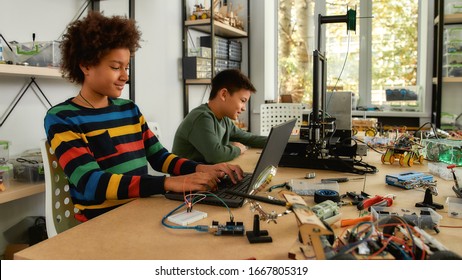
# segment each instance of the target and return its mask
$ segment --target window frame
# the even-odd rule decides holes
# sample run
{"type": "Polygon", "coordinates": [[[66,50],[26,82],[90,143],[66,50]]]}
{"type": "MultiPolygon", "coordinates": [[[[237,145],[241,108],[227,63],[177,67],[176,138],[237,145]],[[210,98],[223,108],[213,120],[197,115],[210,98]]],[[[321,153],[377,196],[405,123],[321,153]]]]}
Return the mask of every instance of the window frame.
{"type": "MultiPolygon", "coordinates": [[[[432,43],[433,37],[432,33],[433,27],[433,1],[419,0],[418,35],[419,41],[417,50],[418,54],[417,85],[421,87],[421,102],[420,111],[414,112],[386,111],[353,111],[353,116],[390,116],[421,117],[421,124],[430,120],[431,114],[432,80],[431,65],[427,60],[432,58],[433,47],[432,43]]],[[[356,19],[359,21],[360,37],[360,51],[359,70],[360,72],[358,84],[360,100],[358,105],[365,106],[371,106],[372,74],[372,45],[367,43],[372,41],[372,28],[371,21],[356,19]]],[[[372,14],[372,0],[360,1],[360,9],[363,13],[358,17],[364,17],[372,14]]],[[[326,0],[321,0],[316,2],[314,14],[325,14],[326,0]]],[[[279,96],[278,85],[278,79],[275,79],[275,93],[274,100],[278,100],[279,96]]],[[[321,49],[325,52],[325,28],[323,28],[321,42],[322,44],[321,49]]],[[[278,18],[278,9],[279,1],[275,1],[275,17],[278,18]]],[[[276,30],[275,35],[276,47],[278,39],[278,30],[276,30]]],[[[278,61],[278,52],[276,49],[275,53],[276,61],[278,61]]],[[[317,21],[315,21],[315,30],[317,30],[317,21]]],[[[276,62],[276,73],[278,74],[278,68],[276,62]]],[[[317,45],[317,39],[315,36],[315,45],[317,45]]],[[[329,67],[329,61],[326,66],[329,67]]]]}

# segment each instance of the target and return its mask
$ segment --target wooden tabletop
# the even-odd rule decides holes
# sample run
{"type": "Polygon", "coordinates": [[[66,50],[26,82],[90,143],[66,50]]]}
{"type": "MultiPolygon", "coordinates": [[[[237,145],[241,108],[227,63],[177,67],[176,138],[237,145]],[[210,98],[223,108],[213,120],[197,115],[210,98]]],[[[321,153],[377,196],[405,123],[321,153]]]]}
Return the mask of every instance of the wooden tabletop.
{"type": "MultiPolygon", "coordinates": [[[[245,236],[216,236],[212,233],[200,232],[194,230],[172,229],[165,227],[161,224],[162,218],[178,206],[179,202],[166,199],[161,195],[136,200],[15,254],[15,259],[146,259],[154,260],[186,259],[246,259],[251,258],[281,260],[288,259],[288,253],[298,237],[298,227],[294,213],[279,217],[276,223],[260,222],[260,230],[267,230],[273,241],[272,243],[250,244],[245,236]]],[[[415,203],[423,201],[424,193],[422,189],[407,190],[387,185],[385,181],[385,175],[413,171],[428,172],[427,161],[422,164],[416,163],[411,167],[400,166],[397,161],[394,165],[381,163],[379,154],[369,151],[369,155],[364,158],[365,162],[377,166],[379,173],[368,175],[363,179],[339,184],[341,194],[351,190],[357,193],[364,191],[371,195],[381,195],[392,194],[397,195],[392,206],[398,209],[412,209],[415,203]]],[[[427,230],[428,233],[452,251],[462,255],[462,237],[461,233],[462,220],[448,217],[446,204],[444,209],[436,212],[442,216],[438,234],[432,230],[427,230]],[[460,228],[452,228],[448,226],[456,226],[460,228]]],[[[354,178],[360,175],[323,170],[314,170],[280,167],[270,185],[279,184],[294,179],[302,179],[307,172],[316,172],[313,182],[319,182],[321,178],[344,177],[354,178]]],[[[214,220],[224,225],[229,219],[229,214],[224,207],[196,205],[195,210],[206,212],[208,216],[192,225],[211,225],[214,220]]],[[[253,230],[254,214],[246,203],[242,208],[231,209],[235,222],[243,222],[246,231],[253,230]]],[[[250,149],[243,155],[232,162],[240,165],[246,171],[252,171],[258,159],[260,150],[250,149]]],[[[451,189],[453,182],[434,177],[438,180],[439,195],[434,197],[435,202],[443,204],[448,196],[456,196],[451,189]]],[[[344,206],[340,208],[342,219],[359,217],[359,212],[355,206],[344,206]]],[[[266,212],[282,213],[285,209],[281,206],[261,204],[266,212]]],[[[341,234],[344,230],[338,221],[331,226],[337,234],[341,234]]],[[[278,189],[270,193],[262,191],[257,195],[271,195],[279,198],[278,189]]],[[[305,198],[309,206],[315,205],[312,195],[305,198]]]]}

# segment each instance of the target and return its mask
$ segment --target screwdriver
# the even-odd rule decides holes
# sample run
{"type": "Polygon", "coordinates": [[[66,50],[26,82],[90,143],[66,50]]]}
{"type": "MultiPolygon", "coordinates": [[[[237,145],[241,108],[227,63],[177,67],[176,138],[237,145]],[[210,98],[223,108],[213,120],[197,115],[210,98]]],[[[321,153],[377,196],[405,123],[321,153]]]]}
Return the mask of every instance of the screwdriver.
{"type": "Polygon", "coordinates": [[[347,182],[351,180],[361,180],[364,178],[350,178],[352,179],[345,177],[342,177],[338,178],[333,178],[321,179],[322,184],[323,183],[332,182],[334,182],[332,181],[340,183],[347,182]]]}

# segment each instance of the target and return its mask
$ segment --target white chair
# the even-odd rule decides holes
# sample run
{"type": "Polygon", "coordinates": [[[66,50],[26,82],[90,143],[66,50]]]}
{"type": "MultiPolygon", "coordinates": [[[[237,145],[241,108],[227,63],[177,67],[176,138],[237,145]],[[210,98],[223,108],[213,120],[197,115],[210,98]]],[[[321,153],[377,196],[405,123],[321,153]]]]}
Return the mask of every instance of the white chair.
{"type": "Polygon", "coordinates": [[[293,130],[298,133],[300,129],[302,123],[302,119],[303,111],[307,109],[306,104],[296,103],[271,103],[269,104],[261,104],[260,109],[260,135],[268,136],[271,129],[274,126],[295,118],[298,119],[293,130]]]}
{"type": "Polygon", "coordinates": [[[161,140],[161,133],[159,124],[156,122],[146,122],[151,131],[156,135],[159,140],[161,140]]]}
{"type": "MultiPolygon", "coordinates": [[[[147,124],[150,129],[156,136],[159,140],[160,142],[161,140],[161,132],[159,124],[156,122],[147,122],[147,124]]],[[[156,176],[160,176],[165,175],[164,173],[156,171],[148,163],[148,174],[156,176]]]]}
{"type": "Polygon", "coordinates": [[[49,146],[48,141],[45,139],[41,141],[41,151],[43,162],[45,181],[45,207],[46,225],[48,237],[50,238],[81,223],[75,219],[74,214],[78,212],[71,200],[69,183],[67,177],[64,173],[63,169],[59,166],[58,162],[53,150],[49,146]]]}

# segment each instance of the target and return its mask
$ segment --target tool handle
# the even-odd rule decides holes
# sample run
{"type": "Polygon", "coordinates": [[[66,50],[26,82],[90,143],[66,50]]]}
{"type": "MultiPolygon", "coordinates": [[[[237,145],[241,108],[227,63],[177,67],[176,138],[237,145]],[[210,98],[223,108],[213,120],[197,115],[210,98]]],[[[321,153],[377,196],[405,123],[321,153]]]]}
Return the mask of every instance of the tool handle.
{"type": "Polygon", "coordinates": [[[351,219],[345,219],[341,220],[341,227],[344,227],[353,225],[357,224],[361,222],[370,221],[372,220],[372,216],[371,215],[367,215],[359,218],[351,219]]]}
{"type": "Polygon", "coordinates": [[[251,199],[258,201],[264,202],[270,204],[283,206],[287,206],[287,202],[285,201],[275,199],[271,199],[264,197],[253,195],[229,189],[226,189],[225,192],[230,194],[239,196],[251,199]]]}
{"type": "Polygon", "coordinates": [[[349,179],[345,177],[340,177],[342,178],[333,178],[321,179],[322,184],[323,183],[330,182],[334,181],[340,183],[344,182],[348,182],[349,180],[349,179]]]}
{"type": "Polygon", "coordinates": [[[359,210],[363,210],[369,208],[369,207],[382,201],[385,199],[381,196],[375,195],[377,196],[367,199],[366,199],[362,201],[357,205],[357,209],[359,210]]]}

